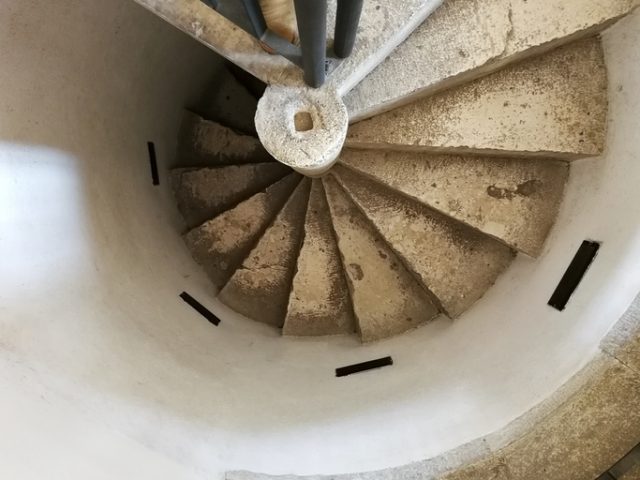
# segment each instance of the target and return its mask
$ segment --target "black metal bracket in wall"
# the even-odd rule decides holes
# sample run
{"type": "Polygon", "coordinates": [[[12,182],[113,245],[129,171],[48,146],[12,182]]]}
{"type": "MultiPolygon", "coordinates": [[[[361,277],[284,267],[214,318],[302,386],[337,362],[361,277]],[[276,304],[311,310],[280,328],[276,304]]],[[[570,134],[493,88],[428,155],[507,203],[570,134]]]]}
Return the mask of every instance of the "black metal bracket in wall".
{"type": "Polygon", "coordinates": [[[600,248],[600,243],[592,241],[582,241],[582,243],[568,267],[550,299],[548,305],[560,311],[564,310],[569,300],[582,280],[586,272],[595,258],[600,248]]]}
{"type": "Polygon", "coordinates": [[[336,377],[341,377],[370,370],[393,365],[393,361],[391,356],[385,357],[360,363],[346,366],[338,368],[336,368],[336,377]]]}
{"type": "Polygon", "coordinates": [[[217,326],[220,324],[220,319],[214,314],[210,311],[194,298],[186,292],[181,292],[180,297],[183,301],[189,305],[201,315],[214,325],[217,326]]]}

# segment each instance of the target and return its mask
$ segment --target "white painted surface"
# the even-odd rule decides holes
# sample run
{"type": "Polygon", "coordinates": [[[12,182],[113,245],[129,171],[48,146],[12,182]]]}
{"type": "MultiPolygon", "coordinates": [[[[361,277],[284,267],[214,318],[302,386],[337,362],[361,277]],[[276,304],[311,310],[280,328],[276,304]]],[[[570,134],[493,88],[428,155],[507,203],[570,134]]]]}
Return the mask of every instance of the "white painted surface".
{"type": "Polygon", "coordinates": [[[166,186],[150,186],[145,141],[156,140],[161,161],[170,159],[181,105],[198,84],[196,73],[214,62],[209,53],[126,0],[40,2],[5,0],[0,7],[0,376],[0,473],[3,478],[165,478],[180,479],[221,478],[223,470],[238,468],[274,473],[350,472],[393,466],[431,456],[500,428],[549,395],[592,357],[599,341],[640,289],[640,237],[637,222],[640,212],[638,120],[640,116],[640,12],[605,36],[611,74],[612,118],[606,156],[574,163],[567,198],[545,252],[537,262],[521,256],[476,308],[454,323],[441,321],[399,337],[363,348],[350,338],[304,340],[281,338],[273,329],[233,316],[209,296],[210,286],[192,262],[176,231],[178,223],[166,186]],[[557,313],[545,304],[575,250],[584,238],[604,241],[597,260],[564,313],[557,313]],[[334,367],[387,354],[394,356],[394,367],[336,380],[334,367]],[[215,329],[177,299],[185,289],[223,316],[223,323],[215,329]]]}

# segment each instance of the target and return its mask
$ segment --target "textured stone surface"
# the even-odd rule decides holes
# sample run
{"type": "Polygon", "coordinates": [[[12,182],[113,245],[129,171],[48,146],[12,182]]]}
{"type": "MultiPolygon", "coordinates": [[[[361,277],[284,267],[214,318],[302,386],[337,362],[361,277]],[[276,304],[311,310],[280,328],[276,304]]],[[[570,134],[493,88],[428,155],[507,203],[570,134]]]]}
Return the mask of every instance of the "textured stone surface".
{"type": "Polygon", "coordinates": [[[406,103],[439,90],[443,90],[499,69],[511,62],[550,50],[569,41],[598,32],[637,6],[637,0],[565,0],[561,2],[514,0],[483,1],[461,0],[449,0],[364,80],[344,98],[352,121],[357,121],[406,103]],[[485,39],[486,34],[491,40],[485,39]]]}
{"type": "Polygon", "coordinates": [[[508,159],[466,156],[434,156],[421,153],[347,150],[341,154],[340,161],[351,168],[363,173],[455,219],[465,223],[503,242],[512,248],[534,256],[538,255],[555,220],[568,175],[568,166],[563,162],[551,160],[536,162],[524,159],[508,159]]]}
{"type": "Polygon", "coordinates": [[[291,174],[269,187],[263,192],[258,193],[217,217],[190,231],[184,237],[185,241],[195,260],[204,268],[214,285],[218,288],[222,287],[240,265],[282,207],[300,180],[298,174],[291,174]]]}
{"type": "Polygon", "coordinates": [[[331,225],[331,219],[322,181],[314,178],[311,189],[304,229],[304,241],[298,257],[296,274],[293,281],[283,333],[297,336],[328,335],[355,332],[355,325],[349,293],[335,237],[331,225]]]}
{"type": "Polygon", "coordinates": [[[542,1],[534,2],[526,0],[511,0],[511,20],[513,29],[502,58],[523,54],[531,49],[535,49],[539,52],[558,46],[561,42],[574,39],[578,37],[595,33],[609,26],[611,22],[627,14],[639,5],[638,0],[565,0],[561,2],[546,2],[542,1]]]}
{"type": "Polygon", "coordinates": [[[402,149],[452,153],[488,153],[534,155],[570,159],[600,154],[604,147],[607,112],[607,76],[600,38],[592,37],[557,49],[545,55],[521,62],[470,83],[415,102],[351,126],[345,145],[360,148],[402,149]]]}
{"type": "Polygon", "coordinates": [[[348,197],[332,176],[327,176],[323,180],[341,255],[348,281],[355,315],[362,340],[366,342],[374,341],[406,331],[434,318],[438,314],[438,310],[424,290],[402,264],[348,197]]]}
{"type": "Polygon", "coordinates": [[[310,185],[310,179],[304,179],[300,183],[274,221],[265,232],[256,246],[220,292],[219,299],[232,309],[252,319],[278,327],[283,327],[291,285],[304,228],[304,220],[310,185]]]}
{"type": "Polygon", "coordinates": [[[637,298],[625,313],[621,319],[604,339],[601,344],[602,349],[614,357],[640,374],[640,297],[637,298]]]}
{"type": "Polygon", "coordinates": [[[258,138],[237,133],[230,129],[215,122],[205,120],[196,114],[186,112],[180,131],[178,157],[179,165],[187,167],[255,163],[273,161],[260,142],[258,138]]]}
{"type": "Polygon", "coordinates": [[[446,0],[418,29],[359,84],[344,97],[351,121],[356,121],[390,109],[438,86],[443,80],[456,78],[460,74],[476,69],[503,53],[511,27],[509,20],[509,10],[510,0],[446,0]]]}
{"type": "MultiPolygon", "coordinates": [[[[357,39],[352,52],[348,57],[342,60],[340,64],[327,79],[327,85],[338,90],[339,94],[343,95],[350,90],[381,62],[419,26],[423,23],[428,16],[442,4],[444,0],[395,0],[391,2],[383,0],[369,0],[364,3],[357,34],[357,39]]],[[[331,1],[327,23],[329,32],[335,23],[335,1],[331,1]]]]}
{"type": "Polygon", "coordinates": [[[420,282],[437,298],[441,309],[453,319],[463,313],[491,287],[500,273],[509,265],[514,256],[512,250],[503,244],[467,226],[386,188],[338,164],[332,171],[357,205],[372,222],[383,237],[409,270],[415,273],[420,282]]]}
{"type": "Polygon", "coordinates": [[[279,161],[293,168],[304,175],[319,176],[331,167],[342,148],[348,127],[348,115],[342,100],[336,91],[328,88],[319,89],[270,86],[259,101],[255,119],[256,129],[260,139],[268,152],[279,161]],[[304,131],[298,131],[295,121],[296,115],[303,113],[311,117],[312,128],[304,131]]]}
{"type": "Polygon", "coordinates": [[[176,169],[171,172],[171,181],[178,208],[190,228],[194,227],[228,209],[283,177],[290,171],[287,167],[276,162],[269,163],[195,169],[176,169]]]}

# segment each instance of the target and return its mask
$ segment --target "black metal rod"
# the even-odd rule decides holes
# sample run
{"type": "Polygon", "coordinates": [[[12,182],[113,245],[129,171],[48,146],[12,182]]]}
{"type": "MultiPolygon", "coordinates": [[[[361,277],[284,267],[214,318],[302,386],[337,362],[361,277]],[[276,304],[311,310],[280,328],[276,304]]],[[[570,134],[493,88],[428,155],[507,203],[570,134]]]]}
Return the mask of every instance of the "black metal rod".
{"type": "Polygon", "coordinates": [[[363,6],[363,0],[337,0],[337,12],[335,28],[334,45],[334,51],[339,58],[347,58],[351,53],[355,43],[356,35],[363,6]]]}
{"type": "Polygon", "coordinates": [[[219,0],[203,0],[203,2],[212,8],[212,9],[217,10],[219,6],[219,0]]]}
{"type": "Polygon", "coordinates": [[[323,85],[325,80],[325,70],[327,34],[326,22],[327,16],[327,0],[294,0],[302,54],[302,61],[305,81],[309,86],[317,88],[323,85]]]}
{"type": "Polygon", "coordinates": [[[264,17],[258,0],[242,0],[245,9],[254,30],[255,35],[258,39],[262,39],[263,36],[267,29],[266,21],[264,17]]]}

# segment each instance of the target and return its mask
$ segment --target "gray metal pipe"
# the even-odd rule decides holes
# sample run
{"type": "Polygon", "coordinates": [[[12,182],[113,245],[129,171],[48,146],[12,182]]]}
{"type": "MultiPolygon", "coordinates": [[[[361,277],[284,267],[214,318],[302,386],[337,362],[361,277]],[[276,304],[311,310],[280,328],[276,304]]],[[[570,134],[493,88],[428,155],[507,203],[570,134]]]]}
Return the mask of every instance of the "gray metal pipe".
{"type": "Polygon", "coordinates": [[[266,21],[264,17],[258,0],[242,0],[243,4],[252,26],[255,34],[258,39],[262,39],[263,36],[267,30],[267,26],[266,21]]]}
{"type": "Polygon", "coordinates": [[[337,0],[337,11],[334,40],[334,51],[339,58],[347,58],[351,53],[355,43],[356,35],[363,6],[363,0],[337,0]]]}
{"type": "Polygon", "coordinates": [[[324,84],[326,74],[325,70],[326,56],[327,32],[326,24],[327,22],[327,4],[326,0],[294,0],[302,54],[302,60],[305,82],[310,86],[317,88],[324,84]]]}

